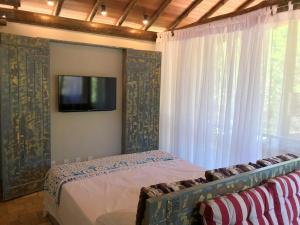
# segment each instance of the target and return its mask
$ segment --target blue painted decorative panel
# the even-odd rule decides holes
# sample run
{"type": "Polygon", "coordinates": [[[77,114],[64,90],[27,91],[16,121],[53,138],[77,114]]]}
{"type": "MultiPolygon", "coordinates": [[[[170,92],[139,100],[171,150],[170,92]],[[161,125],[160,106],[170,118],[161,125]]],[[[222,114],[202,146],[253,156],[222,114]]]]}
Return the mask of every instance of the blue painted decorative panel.
{"type": "Polygon", "coordinates": [[[50,90],[49,75],[49,44],[47,40],[12,35],[0,33],[0,85],[1,89],[0,96],[1,150],[1,171],[3,198],[6,200],[37,191],[42,190],[44,181],[45,174],[50,167],[50,105],[49,94],[50,90]]]}
{"type": "Polygon", "coordinates": [[[160,93],[161,56],[161,52],[142,51],[126,49],[128,50],[124,50],[124,66],[123,89],[123,153],[130,153],[154,150],[158,149],[159,133],[159,115],[160,93]]]}

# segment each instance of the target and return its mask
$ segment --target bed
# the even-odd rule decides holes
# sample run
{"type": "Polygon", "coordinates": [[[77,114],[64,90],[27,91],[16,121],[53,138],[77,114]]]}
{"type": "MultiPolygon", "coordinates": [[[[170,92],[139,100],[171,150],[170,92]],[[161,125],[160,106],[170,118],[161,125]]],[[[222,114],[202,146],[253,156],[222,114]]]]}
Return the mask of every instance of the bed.
{"type": "Polygon", "coordinates": [[[150,151],[143,153],[138,153],[127,155],[114,156],[85,162],[61,165],[53,167],[48,173],[45,185],[45,211],[61,225],[112,225],[117,223],[119,225],[135,225],[136,214],[140,191],[142,187],[147,187],[151,185],[166,182],[174,182],[185,179],[194,179],[204,177],[204,169],[195,166],[185,161],[179,159],[170,154],[160,151],[150,151]]]}

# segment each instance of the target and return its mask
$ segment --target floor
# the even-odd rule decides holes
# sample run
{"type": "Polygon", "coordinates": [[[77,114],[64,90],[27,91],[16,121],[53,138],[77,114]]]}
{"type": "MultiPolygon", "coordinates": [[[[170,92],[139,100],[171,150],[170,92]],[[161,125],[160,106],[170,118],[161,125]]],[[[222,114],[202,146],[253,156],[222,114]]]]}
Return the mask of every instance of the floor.
{"type": "Polygon", "coordinates": [[[39,192],[23,197],[9,201],[5,202],[0,202],[0,225],[51,225],[47,218],[43,217],[43,193],[39,192]]]}

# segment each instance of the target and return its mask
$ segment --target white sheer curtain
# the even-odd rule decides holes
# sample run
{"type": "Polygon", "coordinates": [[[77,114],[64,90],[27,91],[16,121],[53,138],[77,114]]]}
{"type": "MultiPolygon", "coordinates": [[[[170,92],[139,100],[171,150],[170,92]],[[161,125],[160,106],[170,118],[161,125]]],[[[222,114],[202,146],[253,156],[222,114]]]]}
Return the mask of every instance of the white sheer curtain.
{"type": "Polygon", "coordinates": [[[265,93],[267,84],[272,76],[271,43],[272,31],[271,10],[263,9],[250,14],[210,24],[175,32],[173,37],[171,32],[161,33],[157,41],[157,49],[162,51],[161,109],[160,114],[160,148],[175,153],[180,157],[196,164],[211,168],[252,161],[262,157],[262,149],[272,142],[272,147],[278,149],[270,139],[270,132],[266,129],[262,137],[262,128],[267,124],[265,115],[267,107],[263,102],[268,98],[265,93]]]}
{"type": "Polygon", "coordinates": [[[263,126],[262,130],[263,140],[263,154],[267,156],[288,152],[300,155],[300,11],[292,11],[284,14],[278,14],[278,16],[272,19],[272,23],[268,24],[266,31],[266,37],[269,42],[269,53],[266,60],[267,68],[266,78],[267,80],[266,84],[263,126]]]}

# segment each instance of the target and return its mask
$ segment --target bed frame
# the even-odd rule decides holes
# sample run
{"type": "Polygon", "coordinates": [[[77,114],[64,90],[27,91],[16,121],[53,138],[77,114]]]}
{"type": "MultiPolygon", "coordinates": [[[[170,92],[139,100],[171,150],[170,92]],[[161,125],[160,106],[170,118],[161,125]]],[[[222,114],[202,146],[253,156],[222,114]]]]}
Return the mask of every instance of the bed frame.
{"type": "Polygon", "coordinates": [[[199,216],[197,206],[202,200],[208,200],[220,195],[237,192],[257,186],[264,180],[279,176],[284,175],[295,170],[300,169],[300,158],[288,161],[241,174],[217,181],[212,182],[172,193],[166,194],[159,198],[151,198],[146,201],[146,207],[143,220],[142,225],[194,225],[199,224],[200,219],[199,216]]]}

